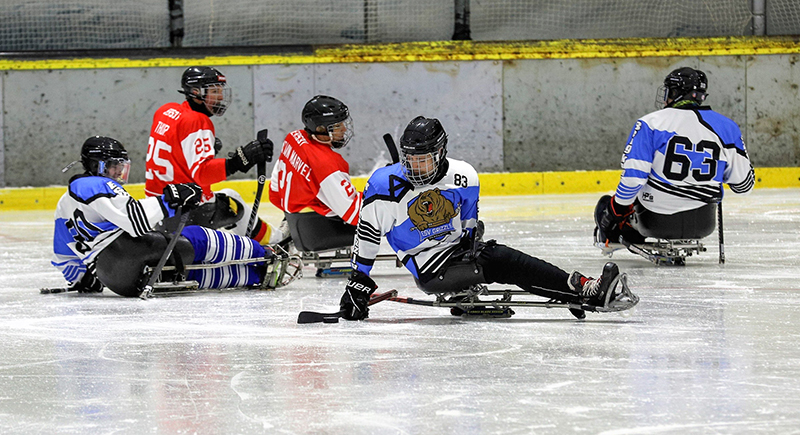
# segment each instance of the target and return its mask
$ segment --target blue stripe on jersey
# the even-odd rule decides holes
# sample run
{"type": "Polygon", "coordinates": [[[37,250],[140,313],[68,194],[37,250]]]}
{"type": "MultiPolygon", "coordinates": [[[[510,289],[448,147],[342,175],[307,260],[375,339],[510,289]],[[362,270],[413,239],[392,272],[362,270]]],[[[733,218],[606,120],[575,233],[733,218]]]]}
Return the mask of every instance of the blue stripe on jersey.
{"type": "Polygon", "coordinates": [[[125,191],[116,181],[104,177],[88,176],[86,177],[74,179],[69,185],[69,193],[71,197],[80,202],[87,204],[100,197],[114,197],[125,191]]]}
{"type": "Polygon", "coordinates": [[[66,225],[67,219],[60,218],[55,220],[55,224],[53,246],[54,253],[67,256],[74,256],[75,254],[67,244],[74,242],[73,236],[69,231],[66,225]]]}
{"type": "Polygon", "coordinates": [[[738,126],[725,116],[712,110],[708,109],[709,110],[697,110],[696,112],[703,122],[709,125],[713,130],[722,140],[725,145],[734,145],[737,150],[744,151],[744,145],[740,142],[741,138],[741,131],[738,126]]]}

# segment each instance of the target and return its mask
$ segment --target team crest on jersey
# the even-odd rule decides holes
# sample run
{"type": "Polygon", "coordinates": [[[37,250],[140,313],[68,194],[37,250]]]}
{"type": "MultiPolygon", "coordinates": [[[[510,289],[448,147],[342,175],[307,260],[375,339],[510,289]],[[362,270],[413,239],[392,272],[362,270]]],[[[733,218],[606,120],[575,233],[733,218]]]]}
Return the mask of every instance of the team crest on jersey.
{"type": "Polygon", "coordinates": [[[436,188],[422,193],[408,204],[408,215],[416,230],[420,232],[420,240],[438,239],[455,230],[451,219],[459,214],[460,204],[457,210],[451,201],[446,198],[438,188],[436,188]]]}

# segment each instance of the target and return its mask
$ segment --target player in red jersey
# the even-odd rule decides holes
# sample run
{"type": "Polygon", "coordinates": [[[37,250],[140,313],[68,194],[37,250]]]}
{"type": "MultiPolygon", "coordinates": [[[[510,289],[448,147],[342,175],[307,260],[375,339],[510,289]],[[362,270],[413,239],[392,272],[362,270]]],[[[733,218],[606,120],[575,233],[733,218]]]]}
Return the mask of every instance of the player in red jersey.
{"type": "MultiPolygon", "coordinates": [[[[210,116],[220,116],[225,112],[231,100],[231,91],[227,84],[226,77],[212,67],[190,67],[183,73],[180,92],[187,96],[183,103],[170,102],[160,107],[154,115],[146,160],[146,175],[145,192],[147,196],[160,195],[166,185],[181,183],[195,183],[202,188],[204,205],[193,211],[191,223],[211,228],[225,228],[236,234],[250,237],[262,244],[275,244],[286,236],[259,218],[250,234],[245,234],[251,210],[250,206],[244,203],[239,193],[231,189],[222,189],[216,193],[211,191],[210,185],[223,181],[236,172],[247,172],[258,163],[272,161],[273,145],[269,139],[261,143],[257,140],[238,148],[226,158],[216,158],[215,154],[221,146],[221,141],[215,137],[215,130],[210,116]]],[[[169,227],[170,223],[165,221],[165,226],[169,227]]]]}
{"type": "Polygon", "coordinates": [[[352,122],[347,106],[336,98],[319,95],[307,102],[302,111],[302,118],[305,128],[293,131],[286,136],[278,159],[272,171],[269,197],[272,204],[284,211],[296,246],[304,251],[319,251],[352,245],[361,205],[362,195],[351,183],[348,164],[336,150],[345,146],[353,136],[352,122]]]}

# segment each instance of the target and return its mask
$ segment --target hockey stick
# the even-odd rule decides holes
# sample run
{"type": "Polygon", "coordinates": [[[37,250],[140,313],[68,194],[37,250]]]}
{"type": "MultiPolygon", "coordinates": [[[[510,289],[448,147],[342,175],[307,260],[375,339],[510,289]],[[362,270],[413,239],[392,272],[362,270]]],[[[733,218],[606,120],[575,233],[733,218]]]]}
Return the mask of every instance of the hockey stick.
{"type": "Polygon", "coordinates": [[[383,139],[389,152],[392,159],[392,164],[397,163],[400,161],[398,152],[395,143],[391,134],[388,133],[383,135],[383,139]]]}
{"type": "Polygon", "coordinates": [[[630,290],[627,284],[627,276],[623,273],[618,279],[622,289],[613,302],[606,301],[606,306],[600,306],[581,303],[560,302],[555,300],[541,301],[522,300],[512,301],[511,295],[533,295],[529,292],[520,290],[489,290],[481,295],[500,295],[503,299],[491,300],[470,300],[466,299],[454,301],[438,300],[432,301],[401,297],[395,297],[389,298],[390,301],[415,305],[450,308],[459,308],[466,311],[479,307],[479,314],[495,314],[484,309],[495,307],[528,307],[551,308],[566,308],[597,312],[612,312],[623,311],[633,308],[639,301],[639,297],[630,290]]]}
{"type": "MultiPolygon", "coordinates": [[[[339,318],[343,315],[342,311],[331,313],[323,313],[308,311],[303,311],[299,313],[297,322],[298,324],[317,323],[323,322],[324,323],[338,323],[339,318]]],[[[395,289],[386,292],[374,295],[369,299],[368,306],[369,306],[382,301],[396,297],[398,293],[395,289]]]]}
{"type": "MultiPolygon", "coordinates": [[[[247,226],[245,235],[251,238],[251,232],[255,226],[255,222],[257,218],[258,210],[266,179],[266,162],[261,162],[257,164],[257,176],[258,185],[249,221],[247,226]]],[[[257,140],[260,142],[266,142],[268,139],[268,129],[264,129],[257,132],[257,140]]]]}
{"type": "Polygon", "coordinates": [[[148,299],[153,294],[153,286],[160,275],[162,270],[175,247],[180,236],[190,217],[190,213],[183,213],[180,205],[175,212],[180,216],[179,225],[173,234],[171,239],[155,268],[152,271],[147,283],[141,292],[139,297],[144,300],[148,299]]]}
{"type": "Polygon", "coordinates": [[[719,250],[719,264],[725,264],[724,241],[723,222],[723,218],[722,201],[718,202],[718,228],[719,250]]]}
{"type": "Polygon", "coordinates": [[[65,287],[63,288],[41,288],[40,290],[40,294],[56,294],[70,292],[72,291],[76,291],[76,289],[65,287]]]}

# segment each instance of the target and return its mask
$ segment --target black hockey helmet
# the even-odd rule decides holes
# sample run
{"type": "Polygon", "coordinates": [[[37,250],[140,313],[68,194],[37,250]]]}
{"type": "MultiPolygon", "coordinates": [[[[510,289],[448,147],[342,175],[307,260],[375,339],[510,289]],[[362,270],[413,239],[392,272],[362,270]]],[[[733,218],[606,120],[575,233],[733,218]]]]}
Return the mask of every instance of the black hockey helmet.
{"type": "Polygon", "coordinates": [[[115,180],[123,184],[127,182],[130,165],[128,154],[122,143],[113,138],[102,136],[94,136],[87,139],[82,146],[81,151],[81,162],[87,174],[107,177],[115,180]]]}
{"type": "Polygon", "coordinates": [[[331,138],[330,143],[333,148],[342,148],[353,138],[352,120],[350,116],[348,107],[338,99],[329,96],[321,95],[317,95],[307,102],[302,111],[302,121],[305,127],[305,130],[311,134],[327,136],[331,138]]]}
{"type": "Polygon", "coordinates": [[[683,67],[674,70],[667,75],[662,86],[660,86],[657,93],[656,104],[657,108],[671,107],[688,103],[693,103],[700,104],[707,98],[707,87],[708,83],[706,73],[689,67],[683,67]]]}
{"type": "Polygon", "coordinates": [[[416,186],[422,186],[432,181],[444,167],[442,163],[446,155],[447,135],[438,119],[418,116],[409,123],[400,139],[399,146],[401,154],[401,158],[407,178],[416,186]],[[409,158],[409,156],[425,156],[409,158]]]}
{"type": "Polygon", "coordinates": [[[206,108],[211,114],[219,116],[223,115],[231,101],[231,89],[228,87],[226,77],[215,68],[202,66],[204,67],[190,67],[184,71],[181,81],[181,85],[182,89],[177,91],[187,96],[187,100],[197,99],[202,101],[206,108]]]}

